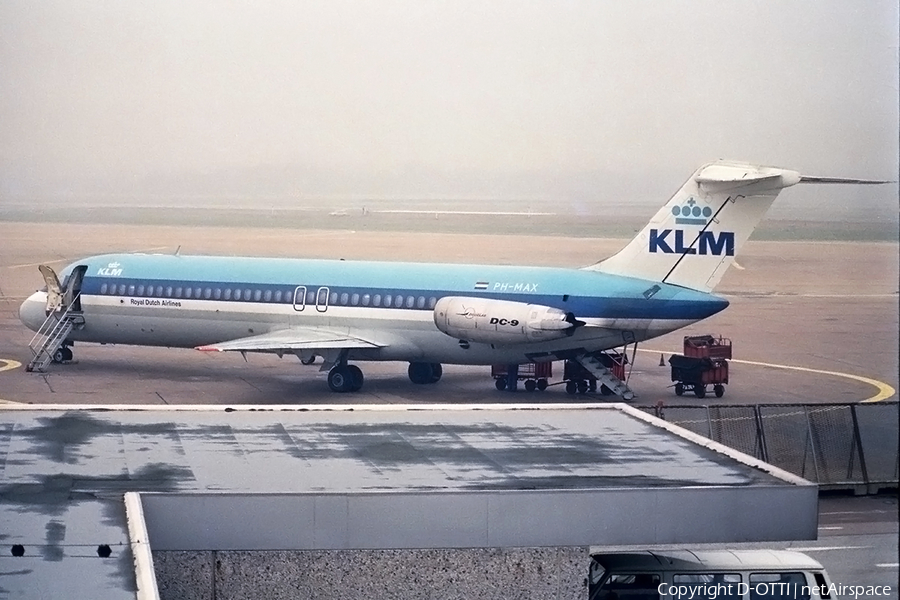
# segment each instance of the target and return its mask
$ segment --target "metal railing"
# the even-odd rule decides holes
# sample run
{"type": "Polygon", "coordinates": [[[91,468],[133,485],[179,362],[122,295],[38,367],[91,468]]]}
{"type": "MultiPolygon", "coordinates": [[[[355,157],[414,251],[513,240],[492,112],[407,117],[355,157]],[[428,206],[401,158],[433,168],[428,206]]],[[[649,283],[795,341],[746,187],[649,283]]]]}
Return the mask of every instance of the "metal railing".
{"type": "Polygon", "coordinates": [[[666,406],[641,408],[658,417],[819,484],[824,489],[851,489],[858,493],[876,493],[879,489],[897,488],[900,477],[900,450],[898,444],[898,401],[866,404],[831,404],[666,406]]]}

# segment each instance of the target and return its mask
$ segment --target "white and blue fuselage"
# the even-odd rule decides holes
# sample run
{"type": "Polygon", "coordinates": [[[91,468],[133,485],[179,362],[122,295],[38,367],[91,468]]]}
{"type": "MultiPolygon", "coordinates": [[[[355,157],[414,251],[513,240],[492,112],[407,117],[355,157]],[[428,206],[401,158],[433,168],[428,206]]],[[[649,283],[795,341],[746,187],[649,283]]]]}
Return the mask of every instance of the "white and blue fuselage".
{"type": "MultiPolygon", "coordinates": [[[[85,325],[69,334],[71,341],[195,348],[286,330],[323,330],[374,341],[371,347],[349,347],[349,359],[469,364],[520,363],[539,357],[602,350],[664,334],[724,310],[729,303],[720,297],[676,286],[593,271],[556,268],[198,256],[120,254],[91,257],[68,266],[60,275],[64,286],[78,268],[83,269],[80,285],[80,306],[85,325]],[[439,300],[446,297],[503,300],[521,304],[551,307],[572,314],[585,325],[574,329],[571,335],[546,341],[514,343],[464,343],[442,331],[435,325],[434,310],[439,300]]],[[[34,330],[45,319],[46,293],[40,291],[25,301],[20,312],[25,323],[34,330]]]]}

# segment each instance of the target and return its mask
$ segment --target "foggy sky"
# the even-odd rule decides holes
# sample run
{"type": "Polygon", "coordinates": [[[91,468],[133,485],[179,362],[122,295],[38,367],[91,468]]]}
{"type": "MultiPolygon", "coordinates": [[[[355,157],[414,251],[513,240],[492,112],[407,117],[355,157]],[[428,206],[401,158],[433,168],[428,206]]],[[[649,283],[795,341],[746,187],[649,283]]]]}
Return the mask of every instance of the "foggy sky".
{"type": "Polygon", "coordinates": [[[656,195],[660,203],[701,163],[718,158],[733,158],[796,169],[808,174],[897,179],[898,153],[898,8],[895,1],[585,2],[534,1],[460,2],[385,1],[373,2],[161,2],[4,0],[0,5],[0,201],[98,193],[154,197],[187,195],[328,197],[332,196],[523,197],[588,203],[593,197],[656,195]]]}

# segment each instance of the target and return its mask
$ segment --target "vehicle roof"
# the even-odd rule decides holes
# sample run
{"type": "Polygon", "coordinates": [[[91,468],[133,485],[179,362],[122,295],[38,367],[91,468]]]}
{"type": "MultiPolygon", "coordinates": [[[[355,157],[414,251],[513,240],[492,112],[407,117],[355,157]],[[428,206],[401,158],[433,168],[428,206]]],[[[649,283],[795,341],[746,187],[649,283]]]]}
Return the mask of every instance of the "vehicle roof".
{"type": "Polygon", "coordinates": [[[785,550],[753,549],[749,550],[717,550],[695,551],[690,550],[596,553],[591,556],[608,571],[623,572],[631,571],[684,569],[685,570],[734,569],[743,570],[824,569],[819,562],[800,552],[785,550]]]}

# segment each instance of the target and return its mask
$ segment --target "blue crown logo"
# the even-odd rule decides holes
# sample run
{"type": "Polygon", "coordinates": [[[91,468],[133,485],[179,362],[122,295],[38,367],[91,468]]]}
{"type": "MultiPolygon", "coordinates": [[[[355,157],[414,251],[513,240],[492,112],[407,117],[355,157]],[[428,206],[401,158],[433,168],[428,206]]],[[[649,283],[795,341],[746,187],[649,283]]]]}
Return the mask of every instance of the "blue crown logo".
{"type": "Polygon", "coordinates": [[[676,224],[697,225],[706,225],[713,212],[710,207],[702,207],[698,206],[695,200],[691,197],[683,206],[673,206],[672,213],[676,218],[676,224]]]}

